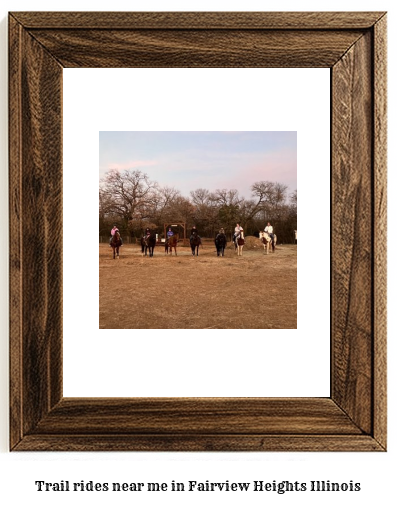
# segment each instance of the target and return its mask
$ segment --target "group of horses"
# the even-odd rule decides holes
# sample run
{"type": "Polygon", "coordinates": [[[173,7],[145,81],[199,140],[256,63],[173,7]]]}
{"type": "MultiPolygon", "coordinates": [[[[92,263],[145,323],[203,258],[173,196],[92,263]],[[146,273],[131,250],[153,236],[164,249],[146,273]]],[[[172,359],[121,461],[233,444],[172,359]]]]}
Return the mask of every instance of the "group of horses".
{"type": "MultiPolygon", "coordinates": [[[[154,234],[148,234],[141,237],[141,251],[142,255],[149,255],[151,258],[153,255],[154,249],[156,245],[156,239],[154,234]]],[[[172,255],[173,251],[177,256],[178,235],[171,235],[173,236],[168,236],[164,244],[165,250],[165,254],[169,254],[172,255]]],[[[199,248],[202,243],[199,235],[194,231],[190,239],[190,244],[192,252],[192,255],[198,255],[199,248]]]]}
{"type": "MultiPolygon", "coordinates": [[[[147,234],[142,236],[140,241],[141,247],[141,252],[143,256],[153,257],[154,251],[156,244],[156,238],[154,234],[147,234]]],[[[263,243],[266,254],[268,254],[271,247],[273,253],[277,242],[277,236],[273,234],[273,240],[267,232],[260,232],[259,237],[263,243]]],[[[219,232],[215,239],[215,243],[217,256],[224,256],[224,252],[227,244],[227,239],[224,232],[219,232]]],[[[200,237],[195,230],[190,237],[190,245],[193,256],[199,256],[199,247],[203,244],[200,237]]],[[[122,244],[120,234],[117,230],[109,243],[113,250],[113,259],[119,258],[119,249],[122,244]]],[[[177,256],[177,250],[178,236],[174,235],[167,238],[165,242],[165,254],[171,253],[174,251],[177,256]]],[[[242,252],[245,241],[243,231],[240,231],[233,239],[236,251],[238,256],[242,256],[242,252]]]]}
{"type": "MultiPolygon", "coordinates": [[[[267,255],[271,246],[272,251],[274,253],[277,241],[277,236],[273,233],[273,238],[266,232],[259,232],[259,238],[263,244],[267,255]]],[[[244,234],[242,230],[237,234],[235,235],[234,240],[235,250],[238,256],[242,256],[243,247],[245,243],[244,234]]]]}

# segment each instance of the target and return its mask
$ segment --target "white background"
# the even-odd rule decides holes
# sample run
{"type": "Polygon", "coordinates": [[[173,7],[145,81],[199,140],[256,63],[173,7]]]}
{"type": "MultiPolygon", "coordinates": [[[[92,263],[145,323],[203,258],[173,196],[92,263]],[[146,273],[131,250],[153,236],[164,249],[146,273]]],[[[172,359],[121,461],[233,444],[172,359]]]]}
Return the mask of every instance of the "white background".
{"type": "MultiPolygon", "coordinates": [[[[330,305],[330,249],[320,247],[326,236],[325,224],[329,224],[330,204],[329,138],[330,134],[330,69],[65,69],[63,74],[64,88],[64,353],[64,396],[329,396],[330,305]],[[75,251],[76,224],[95,224],[97,220],[98,198],[98,130],[188,130],[231,130],[281,130],[296,131],[298,140],[298,190],[299,226],[312,233],[311,246],[316,255],[310,255],[303,249],[298,252],[298,329],[282,330],[166,330],[149,333],[136,330],[98,330],[98,258],[92,258],[98,247],[96,234],[89,234],[83,256],[75,251]]],[[[258,323],[266,321],[266,315],[257,314],[258,323]]]]}
{"type": "MultiPolygon", "coordinates": [[[[396,347],[393,335],[397,328],[391,301],[396,300],[395,282],[395,268],[391,262],[389,267],[389,440],[387,453],[220,453],[122,453],[45,453],[17,454],[8,452],[8,298],[7,279],[8,273],[7,246],[7,87],[6,69],[7,57],[7,35],[6,12],[14,10],[33,10],[32,2],[6,0],[3,4],[0,21],[1,45],[0,59],[1,63],[0,135],[0,182],[1,192],[0,207],[3,225],[0,231],[1,239],[0,258],[1,274],[0,305],[1,311],[0,358],[0,497],[4,505],[16,504],[43,505],[118,505],[183,505],[218,505],[226,502],[230,505],[282,505],[299,504],[307,506],[333,505],[337,502],[342,507],[360,502],[364,505],[392,505],[395,500],[395,469],[397,464],[396,431],[396,375],[395,371],[396,347]],[[327,480],[345,482],[361,482],[362,493],[290,493],[282,496],[272,493],[178,493],[121,493],[115,494],[93,493],[76,494],[68,493],[36,493],[34,480],[59,481],[63,479],[72,481],[119,482],[161,482],[195,480],[226,481],[283,480],[296,481],[327,480]]],[[[264,1],[227,2],[213,1],[189,2],[166,1],[126,2],[114,0],[111,4],[97,1],[93,7],[98,10],[297,10],[299,4],[290,1],[268,2],[264,1]]],[[[389,48],[396,47],[397,7],[391,2],[346,1],[299,2],[300,10],[389,10],[389,48]]],[[[395,56],[389,49],[389,168],[396,167],[396,149],[393,140],[396,136],[395,56]]],[[[389,170],[389,217],[396,216],[396,182],[395,171],[389,170]]],[[[55,4],[59,10],[92,10],[91,3],[84,0],[72,1],[55,4]]],[[[35,10],[55,10],[54,2],[38,1],[34,3],[35,10]]],[[[393,252],[395,248],[394,234],[389,226],[389,251],[393,252]]]]}

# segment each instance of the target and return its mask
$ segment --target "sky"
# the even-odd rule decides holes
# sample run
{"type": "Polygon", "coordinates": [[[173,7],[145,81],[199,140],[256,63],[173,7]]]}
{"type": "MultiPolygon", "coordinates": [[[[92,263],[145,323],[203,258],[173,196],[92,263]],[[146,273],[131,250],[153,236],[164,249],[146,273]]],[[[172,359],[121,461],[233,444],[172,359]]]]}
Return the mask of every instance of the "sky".
{"type": "Polygon", "coordinates": [[[127,170],[139,170],[147,174],[152,181],[156,181],[162,186],[176,187],[187,198],[191,191],[202,187],[214,192],[217,189],[237,189],[240,195],[246,198],[251,196],[250,186],[257,181],[272,181],[287,185],[289,195],[297,188],[297,132],[232,131],[228,132],[211,131],[149,132],[133,131],[100,131],[99,136],[99,178],[103,177],[108,170],[115,169],[120,171],[127,170]]]}

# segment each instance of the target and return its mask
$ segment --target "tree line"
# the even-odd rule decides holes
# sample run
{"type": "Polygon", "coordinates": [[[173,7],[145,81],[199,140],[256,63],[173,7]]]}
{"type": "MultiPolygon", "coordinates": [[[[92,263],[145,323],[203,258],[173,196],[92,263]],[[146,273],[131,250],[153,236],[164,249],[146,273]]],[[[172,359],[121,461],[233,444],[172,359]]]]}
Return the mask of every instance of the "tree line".
{"type": "Polygon", "coordinates": [[[218,189],[212,192],[204,188],[192,190],[189,198],[182,196],[179,190],[168,186],[161,186],[156,182],[150,180],[148,175],[139,170],[126,171],[109,170],[100,181],[99,190],[99,236],[109,236],[112,225],[117,224],[122,235],[138,238],[147,226],[162,236],[164,224],[172,224],[176,222],[186,223],[188,231],[195,224],[202,237],[214,237],[222,226],[230,240],[237,222],[243,227],[246,235],[258,235],[259,231],[263,230],[268,221],[273,225],[279,243],[294,243],[294,232],[297,228],[297,191],[287,195],[288,186],[277,182],[261,181],[251,184],[251,198],[241,197],[236,189],[218,189]]]}

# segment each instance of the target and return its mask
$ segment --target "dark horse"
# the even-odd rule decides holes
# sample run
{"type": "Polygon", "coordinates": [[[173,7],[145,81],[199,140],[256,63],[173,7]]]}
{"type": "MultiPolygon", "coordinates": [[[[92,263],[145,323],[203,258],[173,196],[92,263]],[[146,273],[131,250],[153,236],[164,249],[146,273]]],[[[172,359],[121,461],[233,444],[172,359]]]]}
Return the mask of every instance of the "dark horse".
{"type": "Polygon", "coordinates": [[[113,259],[117,258],[115,257],[119,258],[119,249],[122,244],[122,240],[119,231],[116,231],[114,235],[111,238],[109,243],[113,250],[113,259]]]}
{"type": "Polygon", "coordinates": [[[216,237],[215,240],[215,244],[217,252],[217,256],[224,256],[224,253],[227,242],[226,236],[223,232],[219,232],[216,237]]]}
{"type": "Polygon", "coordinates": [[[141,245],[142,255],[146,256],[148,251],[149,251],[149,257],[153,257],[154,250],[156,243],[156,237],[152,234],[147,234],[141,238],[141,245]]]}
{"type": "Polygon", "coordinates": [[[198,257],[199,247],[202,244],[200,236],[198,236],[197,232],[194,231],[191,236],[190,239],[190,244],[193,256],[196,255],[196,251],[198,257]]]}
{"type": "Polygon", "coordinates": [[[174,235],[167,238],[165,244],[165,254],[168,254],[169,249],[170,251],[171,256],[172,254],[172,250],[174,247],[175,255],[177,255],[177,250],[178,236],[176,235],[174,235]]]}

